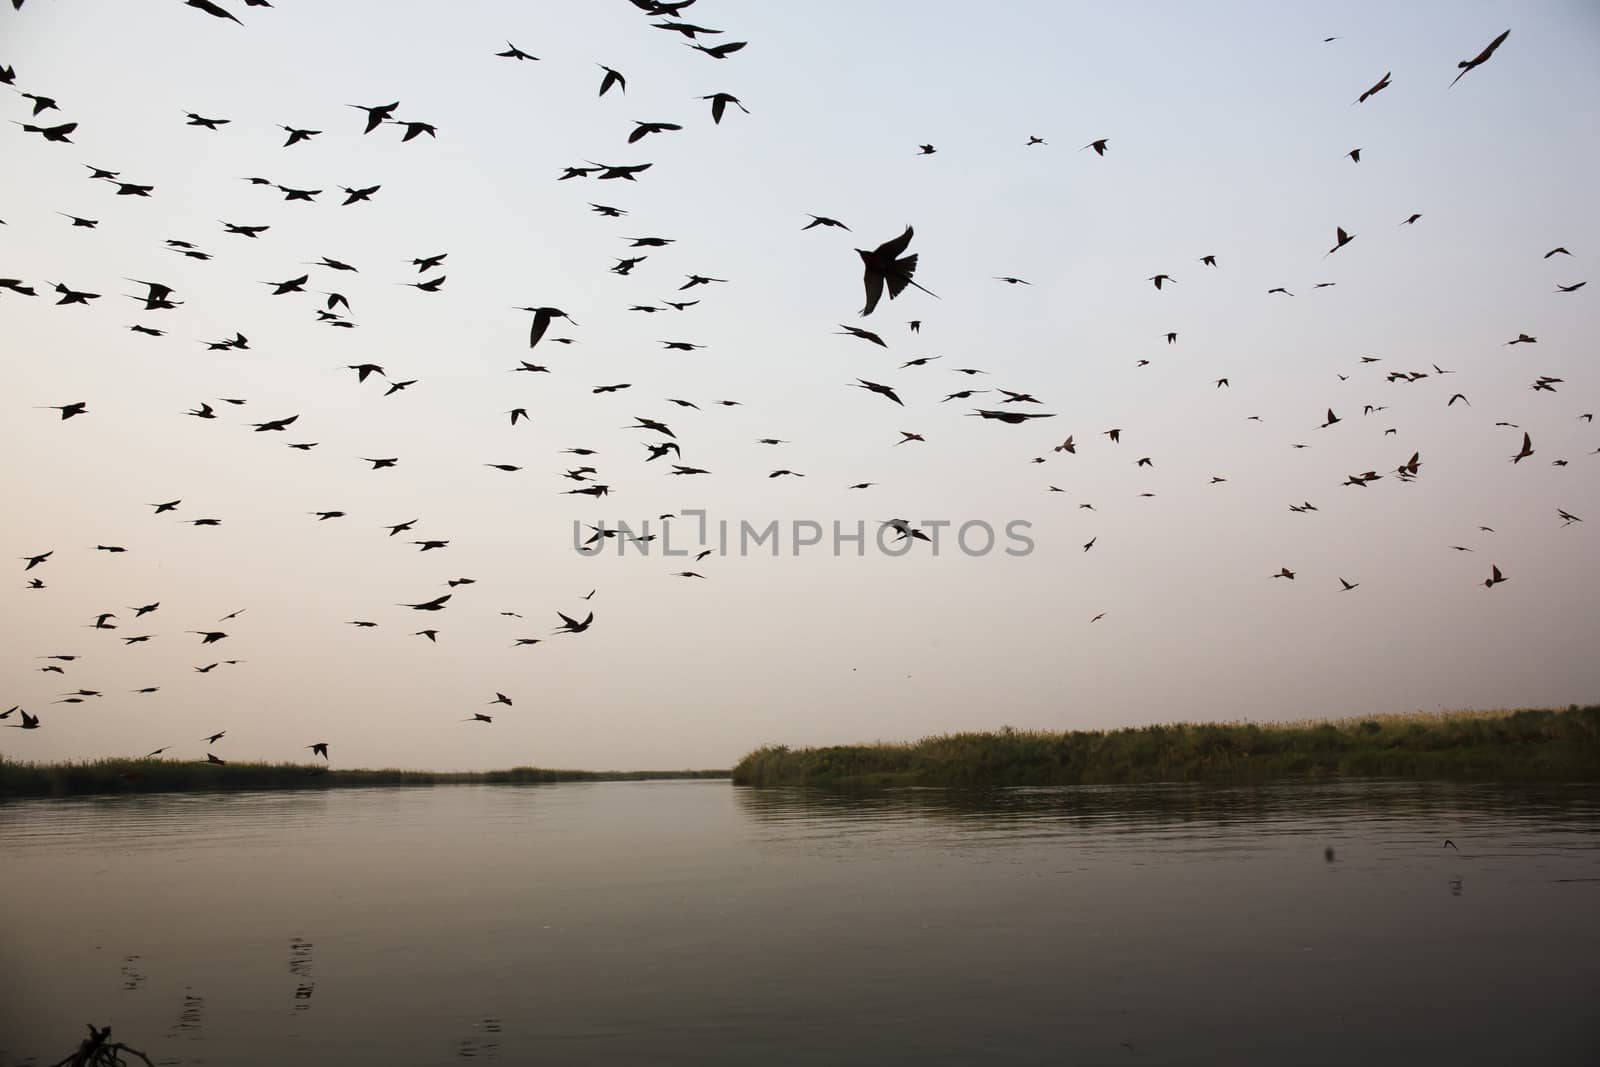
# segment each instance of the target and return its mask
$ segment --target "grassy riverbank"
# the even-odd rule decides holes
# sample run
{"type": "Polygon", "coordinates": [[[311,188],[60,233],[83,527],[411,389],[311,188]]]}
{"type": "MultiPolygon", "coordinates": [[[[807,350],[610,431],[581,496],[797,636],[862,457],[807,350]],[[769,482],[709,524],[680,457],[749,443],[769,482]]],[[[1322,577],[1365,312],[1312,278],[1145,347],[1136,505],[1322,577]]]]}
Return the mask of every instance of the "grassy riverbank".
{"type": "Polygon", "coordinates": [[[381,786],[426,786],[456,784],[520,784],[584,781],[627,781],[698,778],[729,778],[728,771],[585,771],[522,767],[486,772],[437,772],[390,769],[330,769],[317,764],[233,762],[220,766],[197,762],[143,759],[111,759],[56,763],[15,762],[0,758],[0,797],[138,793],[297,789],[381,786]]]}
{"type": "Polygon", "coordinates": [[[1389,715],[1333,722],[1176,724],[1086,732],[1002,731],[934,736],[912,743],[879,743],[794,749],[768,745],[747,755],[731,772],[735,785],[899,785],[966,786],[1061,785],[1166,782],[1243,783],[1292,778],[1381,777],[1457,780],[1549,781],[1600,781],[1600,705],[1565,709],[1389,715]]]}

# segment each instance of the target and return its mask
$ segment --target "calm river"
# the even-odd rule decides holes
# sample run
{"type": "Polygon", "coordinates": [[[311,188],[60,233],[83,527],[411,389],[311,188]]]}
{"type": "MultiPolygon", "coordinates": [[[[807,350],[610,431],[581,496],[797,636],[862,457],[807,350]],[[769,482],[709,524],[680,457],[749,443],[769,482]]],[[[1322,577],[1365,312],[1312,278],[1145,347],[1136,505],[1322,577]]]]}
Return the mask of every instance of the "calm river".
{"type": "Polygon", "coordinates": [[[69,1053],[93,1021],[159,1063],[216,1065],[709,1064],[1597,1064],[1600,1054],[1600,788],[1514,788],[1375,783],[1235,789],[1144,787],[1011,790],[983,795],[907,789],[861,795],[735,788],[722,781],[348,790],[0,802],[0,1064],[50,1065],[69,1053]]]}

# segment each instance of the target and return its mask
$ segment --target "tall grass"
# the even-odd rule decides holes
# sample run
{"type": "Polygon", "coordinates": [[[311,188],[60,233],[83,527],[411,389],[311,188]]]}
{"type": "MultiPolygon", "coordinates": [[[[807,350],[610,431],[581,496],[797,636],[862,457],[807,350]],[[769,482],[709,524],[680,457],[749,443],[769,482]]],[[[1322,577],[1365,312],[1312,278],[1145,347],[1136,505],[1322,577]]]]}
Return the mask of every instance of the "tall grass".
{"type": "Polygon", "coordinates": [[[230,762],[225,765],[154,759],[106,759],[52,763],[20,762],[0,758],[0,797],[77,795],[84,794],[259,790],[386,786],[420,786],[485,783],[504,784],[587,781],[625,781],[690,778],[728,778],[728,771],[586,771],[521,767],[485,772],[439,772],[392,769],[329,769],[323,766],[291,763],[252,763],[230,762]]]}
{"type": "Polygon", "coordinates": [[[1101,731],[1050,732],[1011,730],[934,735],[912,743],[878,743],[798,749],[771,744],[746,755],[731,772],[735,785],[870,784],[973,786],[1108,784],[1172,781],[1234,783],[1298,777],[1319,778],[1342,776],[1399,777],[1451,780],[1600,781],[1600,705],[1565,709],[1386,715],[1357,719],[1266,724],[1226,723],[1161,725],[1101,731]]]}

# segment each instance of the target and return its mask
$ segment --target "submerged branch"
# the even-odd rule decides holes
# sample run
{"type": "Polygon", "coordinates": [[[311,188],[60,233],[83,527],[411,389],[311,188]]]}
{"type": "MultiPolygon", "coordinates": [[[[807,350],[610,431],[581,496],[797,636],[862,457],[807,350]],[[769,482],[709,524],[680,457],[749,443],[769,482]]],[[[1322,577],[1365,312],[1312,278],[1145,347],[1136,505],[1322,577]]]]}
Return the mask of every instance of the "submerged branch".
{"type": "Polygon", "coordinates": [[[154,1067],[152,1061],[142,1052],[120,1043],[106,1044],[112,1031],[110,1026],[98,1030],[92,1023],[87,1025],[91,1036],[82,1041],[78,1049],[57,1063],[52,1067],[128,1067],[130,1061],[123,1058],[123,1054],[136,1057],[149,1067],[154,1067]]]}

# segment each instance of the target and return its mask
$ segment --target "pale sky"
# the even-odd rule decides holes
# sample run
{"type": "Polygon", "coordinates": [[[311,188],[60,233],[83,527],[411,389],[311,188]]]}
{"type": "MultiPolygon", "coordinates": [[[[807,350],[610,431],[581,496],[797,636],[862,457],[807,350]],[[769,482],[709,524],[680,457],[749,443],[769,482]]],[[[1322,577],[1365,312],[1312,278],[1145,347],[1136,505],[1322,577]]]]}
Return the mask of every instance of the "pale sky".
{"type": "MultiPolygon", "coordinates": [[[[80,123],[66,145],[5,125],[0,188],[0,275],[36,286],[37,299],[0,290],[2,557],[13,570],[0,613],[0,701],[42,716],[40,730],[0,734],[0,754],[41,760],[145,753],[203,759],[207,733],[224,759],[295,759],[327,740],[335,766],[660,768],[728,766],[757,744],[849,742],[1010,725],[1046,729],[1590,702],[1600,693],[1600,477],[1595,377],[1600,12],[1590,3],[1353,4],[1336,11],[1268,5],[697,3],[680,17],[749,46],[719,62],[622,0],[303,3],[237,9],[242,28],[171,0],[35,0],[0,16],[0,65],[15,67],[15,89],[56,99],[37,124],[80,123]],[[571,524],[638,522],[688,507],[729,522],[1028,521],[1032,554],[832,557],[826,546],[776,558],[579,557],[571,524]],[[863,318],[859,257],[910,224],[921,284],[863,318]],[[965,416],[1000,394],[940,402],[966,387],[1029,391],[1056,417],[1015,426],[965,416]],[[697,477],[646,460],[639,415],[669,423],[697,477]],[[439,133],[401,144],[398,126],[362,136],[363,106],[394,102],[439,133]],[[584,161],[654,165],[635,182],[555,179],[584,161]],[[177,310],[141,312],[126,277],[170,284],[177,310]],[[348,295],[356,330],[315,322],[324,291],[348,295]],[[562,471],[592,463],[610,496],[570,496],[562,471]],[[524,304],[568,310],[531,353],[524,304]],[[393,397],[345,368],[368,361],[415,385],[393,397]],[[150,198],[118,197],[85,163],[156,188],[150,198]],[[57,307],[46,280],[105,295],[87,307],[57,307]],[[1506,44],[1451,89],[1457,66],[1509,27],[1506,44]],[[273,297],[267,285],[311,270],[310,293],[273,297]],[[557,615],[592,612],[587,633],[556,636],[557,615]],[[624,73],[627,89],[597,97],[601,63],[624,73]],[[905,407],[849,385],[859,377],[896,387],[905,407]],[[250,177],[323,193],[293,204],[250,177]],[[377,185],[372,201],[342,208],[339,187],[377,185]],[[233,120],[217,133],[185,125],[185,111],[233,120]],[[256,241],[223,233],[218,221],[272,227],[256,241]],[[838,333],[841,323],[880,332],[889,350],[838,333]],[[625,143],[639,120],[685,127],[625,143]],[[80,402],[90,413],[65,422],[38,406],[80,402]],[[713,126],[706,94],[742,100],[713,126]],[[215,257],[199,263],[162,246],[189,240],[215,257]],[[292,415],[289,433],[252,433],[249,424],[292,415]],[[356,275],[305,266],[324,255],[358,266],[356,275]],[[280,124],[324,132],[288,149],[280,124]],[[79,705],[51,703],[80,686],[106,694],[79,705]],[[454,592],[441,613],[396,607],[454,592]],[[79,655],[62,676],[38,671],[55,654],[79,655]],[[441,270],[418,276],[408,261],[440,252],[441,270]],[[677,294],[691,272],[730,280],[677,294]],[[1416,451],[1422,471],[1408,484],[1393,474],[1416,451]],[[637,253],[649,257],[624,278],[606,268],[637,253]],[[687,312],[627,310],[698,297],[687,312]],[[398,286],[443,273],[436,295],[398,286]],[[250,351],[205,350],[239,331],[250,351]],[[1341,484],[1369,468],[1386,476],[1362,489],[1341,484]],[[816,213],[852,228],[800,230],[816,213]],[[541,61],[495,58],[510,41],[541,61]],[[27,578],[20,558],[54,550],[27,578]],[[1513,465],[1525,429],[1536,454],[1513,465]],[[629,251],[640,235],[676,243],[629,251]],[[526,358],[551,374],[510,374],[526,358]],[[215,422],[182,416],[207,401],[215,422]],[[1332,256],[1336,226],[1356,237],[1332,256]]],[[[32,101],[14,96],[5,117],[27,122],[32,101]]]]}

